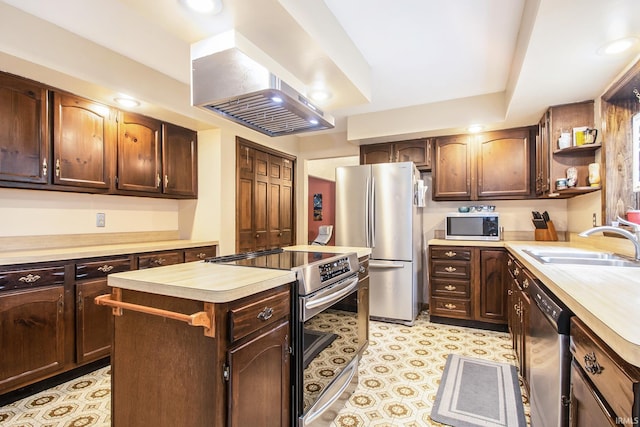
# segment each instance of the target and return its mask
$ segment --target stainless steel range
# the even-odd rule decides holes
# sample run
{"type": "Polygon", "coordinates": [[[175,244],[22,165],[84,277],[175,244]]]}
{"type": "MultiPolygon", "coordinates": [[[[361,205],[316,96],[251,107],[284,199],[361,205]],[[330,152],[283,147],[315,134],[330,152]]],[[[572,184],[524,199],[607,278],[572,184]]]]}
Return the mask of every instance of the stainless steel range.
{"type": "Polygon", "coordinates": [[[291,251],[275,249],[213,258],[206,261],[253,267],[291,270],[296,272],[297,282],[292,310],[293,362],[292,425],[308,427],[325,426],[331,423],[357,386],[358,364],[363,344],[359,338],[358,327],[358,275],[359,263],[356,253],[338,254],[315,252],[291,251]]]}

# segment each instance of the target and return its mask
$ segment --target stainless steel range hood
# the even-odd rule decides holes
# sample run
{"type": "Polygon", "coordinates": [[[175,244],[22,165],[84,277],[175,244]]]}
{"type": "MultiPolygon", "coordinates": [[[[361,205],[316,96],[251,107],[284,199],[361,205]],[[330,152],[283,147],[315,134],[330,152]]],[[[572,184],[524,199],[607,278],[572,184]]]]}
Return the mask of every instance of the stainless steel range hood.
{"type": "Polygon", "coordinates": [[[233,47],[201,57],[192,59],[192,101],[193,105],[215,112],[231,120],[272,137],[334,128],[334,118],[316,107],[297,91],[257,62],[250,58],[237,48],[233,47]]]}

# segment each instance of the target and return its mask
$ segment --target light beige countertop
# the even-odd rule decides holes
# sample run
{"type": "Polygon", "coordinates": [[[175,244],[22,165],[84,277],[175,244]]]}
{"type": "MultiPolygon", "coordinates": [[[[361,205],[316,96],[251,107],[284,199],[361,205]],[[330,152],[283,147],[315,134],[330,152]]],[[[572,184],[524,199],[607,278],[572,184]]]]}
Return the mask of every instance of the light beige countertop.
{"type": "Polygon", "coordinates": [[[430,240],[429,245],[478,246],[504,246],[552,292],[578,317],[618,354],[625,360],[633,365],[640,367],[640,302],[640,268],[628,267],[610,267],[592,265],[544,264],[522,251],[526,249],[543,249],[556,250],[563,247],[602,252],[596,248],[572,242],[515,241],[495,242],[503,245],[485,245],[486,242],[469,242],[453,243],[449,240],[430,240]]]}
{"type": "Polygon", "coordinates": [[[218,241],[176,240],[169,240],[165,241],[157,241],[98,245],[84,246],[20,250],[0,251],[0,265],[7,265],[40,262],[58,261],[74,259],[98,257],[137,253],[184,249],[206,246],[217,245],[218,241]]]}
{"type": "Polygon", "coordinates": [[[297,245],[295,246],[284,247],[283,249],[291,251],[304,251],[313,252],[336,253],[345,253],[356,252],[358,258],[365,256],[371,255],[371,249],[364,247],[333,246],[313,245],[297,245]]]}
{"type": "Polygon", "coordinates": [[[277,287],[296,280],[295,273],[291,271],[216,264],[203,261],[194,262],[112,274],[107,277],[109,286],[163,295],[214,303],[221,303],[235,300],[277,287]]]}

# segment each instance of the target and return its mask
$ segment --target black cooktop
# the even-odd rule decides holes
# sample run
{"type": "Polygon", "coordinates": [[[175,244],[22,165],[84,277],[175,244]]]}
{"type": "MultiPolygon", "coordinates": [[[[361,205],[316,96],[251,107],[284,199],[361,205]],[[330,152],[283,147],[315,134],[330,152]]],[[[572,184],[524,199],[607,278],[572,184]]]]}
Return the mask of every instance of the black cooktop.
{"type": "Polygon", "coordinates": [[[230,264],[234,265],[276,269],[283,270],[289,270],[322,260],[335,257],[338,254],[321,252],[287,251],[280,248],[276,249],[243,253],[206,259],[207,262],[230,264]]]}

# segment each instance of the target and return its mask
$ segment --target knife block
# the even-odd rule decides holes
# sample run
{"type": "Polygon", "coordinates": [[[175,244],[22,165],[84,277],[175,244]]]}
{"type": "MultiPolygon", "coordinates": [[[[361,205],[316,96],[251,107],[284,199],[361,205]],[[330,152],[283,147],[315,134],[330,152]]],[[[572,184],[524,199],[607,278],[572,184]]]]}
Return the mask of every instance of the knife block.
{"type": "Polygon", "coordinates": [[[534,229],[535,235],[535,241],[557,241],[558,239],[556,230],[552,221],[548,221],[546,229],[534,229]]]}

